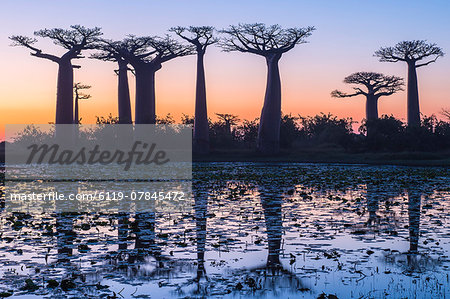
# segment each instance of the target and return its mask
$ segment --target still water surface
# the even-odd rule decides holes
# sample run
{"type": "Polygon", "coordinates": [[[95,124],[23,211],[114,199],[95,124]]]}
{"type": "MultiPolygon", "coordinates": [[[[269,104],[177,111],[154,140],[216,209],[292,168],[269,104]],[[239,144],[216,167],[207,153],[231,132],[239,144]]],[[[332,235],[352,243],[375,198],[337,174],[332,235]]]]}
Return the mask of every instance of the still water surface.
{"type": "Polygon", "coordinates": [[[0,296],[10,294],[22,298],[99,298],[196,298],[208,296],[222,298],[326,298],[331,295],[343,298],[448,298],[450,294],[449,270],[450,236],[450,170],[443,168],[414,168],[410,167],[253,163],[199,163],[194,166],[193,198],[190,209],[169,213],[155,213],[87,214],[83,213],[30,215],[0,211],[0,296]]]}

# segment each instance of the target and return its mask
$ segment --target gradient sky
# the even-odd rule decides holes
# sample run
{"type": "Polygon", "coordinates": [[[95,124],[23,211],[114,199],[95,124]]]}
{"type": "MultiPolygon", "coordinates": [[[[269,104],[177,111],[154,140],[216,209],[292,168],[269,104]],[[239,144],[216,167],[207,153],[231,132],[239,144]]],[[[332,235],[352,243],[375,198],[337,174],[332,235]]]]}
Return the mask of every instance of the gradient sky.
{"type": "MultiPolygon", "coordinates": [[[[301,45],[283,56],[280,65],[282,84],[282,109],[284,113],[312,115],[322,112],[330,112],[341,117],[352,117],[359,122],[364,116],[364,98],[336,99],[329,97],[332,89],[351,90],[341,82],[345,76],[355,71],[374,71],[406,77],[405,63],[380,63],[372,54],[381,46],[390,46],[401,40],[424,39],[438,44],[446,52],[450,51],[450,4],[449,0],[419,1],[407,0],[347,1],[254,0],[250,1],[234,0],[223,1],[203,0],[128,1],[106,0],[51,1],[21,0],[1,1],[0,21],[0,64],[3,70],[0,74],[0,124],[45,123],[54,121],[56,97],[56,80],[57,64],[31,56],[26,48],[10,47],[9,35],[30,35],[40,28],[67,27],[73,24],[103,27],[104,37],[120,40],[128,34],[143,35],[163,35],[169,27],[180,25],[212,25],[219,29],[231,24],[261,22],[268,24],[279,24],[284,27],[302,27],[312,25],[317,29],[309,39],[309,43],[301,45]]],[[[218,48],[211,46],[205,59],[209,116],[215,113],[231,113],[243,118],[252,119],[259,116],[264,96],[266,75],[265,60],[261,57],[246,53],[224,53],[218,48]]],[[[178,122],[182,113],[193,114],[195,91],[195,56],[179,58],[168,62],[156,73],[157,113],[160,117],[170,112],[178,122]]],[[[117,114],[117,78],[113,71],[116,67],[115,63],[84,59],[76,62],[83,67],[75,72],[75,81],[91,85],[92,99],[80,102],[80,114],[83,123],[93,123],[96,115],[117,114]]],[[[428,115],[450,106],[450,56],[445,56],[435,63],[418,70],[421,112],[428,115]]],[[[404,120],[406,113],[406,91],[380,100],[379,114],[392,114],[404,120]]],[[[61,53],[61,48],[41,39],[37,45],[48,53],[61,53]]],[[[134,106],[134,78],[130,76],[132,91],[132,105],[134,106]]]]}

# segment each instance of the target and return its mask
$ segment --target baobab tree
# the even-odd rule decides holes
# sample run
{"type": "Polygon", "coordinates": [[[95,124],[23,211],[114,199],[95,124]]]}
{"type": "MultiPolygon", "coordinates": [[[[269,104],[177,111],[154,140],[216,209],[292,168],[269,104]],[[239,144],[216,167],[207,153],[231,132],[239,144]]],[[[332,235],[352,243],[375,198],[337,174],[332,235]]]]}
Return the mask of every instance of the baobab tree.
{"type": "Polygon", "coordinates": [[[366,97],[366,120],[369,121],[378,119],[378,99],[383,96],[388,96],[402,90],[404,83],[402,78],[394,76],[387,76],[380,73],[370,72],[357,72],[348,76],[344,79],[344,83],[349,84],[358,85],[353,87],[354,91],[353,93],[346,93],[336,90],[331,93],[332,97],[341,98],[347,98],[362,95],[366,97]]]}
{"type": "Polygon", "coordinates": [[[223,124],[225,128],[226,134],[230,136],[232,135],[232,131],[231,127],[236,125],[240,120],[237,115],[229,114],[224,114],[216,113],[217,116],[219,120],[219,122],[223,124]]]}
{"type": "Polygon", "coordinates": [[[155,73],[161,68],[163,63],[178,57],[192,54],[192,48],[181,44],[168,36],[162,37],[143,37],[129,36],[123,42],[124,47],[120,49],[120,53],[127,62],[132,65],[135,71],[136,81],[135,121],[136,124],[155,124],[156,120],[155,101],[155,73]]]}
{"type": "Polygon", "coordinates": [[[411,41],[403,41],[398,43],[392,47],[383,47],[375,52],[375,56],[380,58],[380,61],[385,62],[395,62],[402,61],[407,63],[408,67],[407,98],[407,116],[408,126],[420,126],[420,114],[418,89],[417,72],[416,73],[417,68],[425,66],[436,61],[440,57],[444,55],[442,49],[433,43],[428,43],[424,40],[413,40],[411,41]]]}
{"type": "Polygon", "coordinates": [[[258,148],[260,152],[267,154],[273,154],[279,151],[280,128],[281,116],[281,84],[278,63],[283,54],[293,49],[296,45],[306,43],[305,39],[316,29],[314,27],[298,28],[290,28],[284,29],[277,25],[266,26],[260,23],[254,24],[246,24],[232,25],[227,29],[220,31],[228,36],[221,41],[221,45],[224,51],[236,51],[250,53],[262,56],[266,59],[268,69],[267,78],[267,83],[264,104],[262,109],[258,131],[258,148]]]}
{"type": "Polygon", "coordinates": [[[123,42],[119,41],[102,40],[97,49],[101,51],[92,55],[91,54],[91,58],[97,59],[105,61],[112,61],[118,63],[118,69],[115,71],[118,77],[118,110],[119,124],[132,124],[131,106],[130,97],[129,85],[128,80],[128,71],[131,70],[128,66],[128,62],[124,58],[122,53],[127,49],[125,44],[123,42]]]}
{"type": "Polygon", "coordinates": [[[208,46],[218,42],[218,39],[213,36],[214,31],[214,27],[208,26],[195,27],[191,26],[192,27],[175,27],[170,30],[194,46],[197,56],[197,71],[196,90],[195,111],[195,115],[193,135],[193,151],[199,153],[209,153],[209,129],[207,112],[206,89],[204,62],[204,56],[208,46]]]}
{"type": "Polygon", "coordinates": [[[91,86],[82,84],[83,83],[77,82],[79,83],[75,83],[73,89],[74,89],[75,99],[75,108],[74,119],[73,123],[75,124],[79,124],[80,123],[79,112],[79,100],[91,99],[91,95],[83,93],[79,90],[86,90],[91,88],[91,86]]]}
{"type": "Polygon", "coordinates": [[[51,39],[57,45],[62,47],[67,50],[62,56],[58,56],[46,53],[34,46],[38,39],[24,36],[11,36],[10,38],[13,42],[13,46],[22,46],[32,50],[31,55],[40,58],[47,59],[58,64],[57,96],[56,107],[56,115],[55,124],[72,124],[74,119],[73,112],[73,68],[78,68],[80,67],[72,64],[72,59],[77,59],[84,58],[81,54],[83,50],[92,49],[96,47],[99,38],[102,34],[99,27],[92,28],[88,28],[78,25],[74,25],[67,29],[56,28],[50,29],[45,29],[34,32],[34,36],[51,39]]]}

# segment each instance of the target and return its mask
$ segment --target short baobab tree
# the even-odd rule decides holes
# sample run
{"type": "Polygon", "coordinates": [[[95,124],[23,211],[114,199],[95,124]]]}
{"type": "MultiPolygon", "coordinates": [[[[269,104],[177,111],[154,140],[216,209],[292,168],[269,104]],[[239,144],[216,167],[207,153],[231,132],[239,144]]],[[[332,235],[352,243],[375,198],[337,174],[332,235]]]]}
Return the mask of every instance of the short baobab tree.
{"type": "Polygon", "coordinates": [[[404,83],[403,78],[392,76],[387,76],[381,73],[369,72],[357,72],[348,76],[344,79],[344,83],[355,85],[353,93],[345,93],[335,90],[331,93],[332,97],[341,98],[355,97],[356,96],[362,95],[366,97],[366,120],[369,121],[378,119],[378,101],[381,96],[389,96],[399,91],[403,90],[404,83]]]}
{"type": "Polygon", "coordinates": [[[402,61],[407,63],[408,67],[407,98],[407,116],[408,126],[420,126],[420,113],[418,87],[417,72],[416,73],[417,68],[425,66],[436,61],[440,57],[444,55],[442,49],[435,44],[427,42],[423,40],[414,40],[410,41],[403,41],[398,43],[392,47],[383,47],[375,52],[375,56],[379,58],[381,62],[395,62],[402,61]]]}
{"type": "Polygon", "coordinates": [[[192,54],[192,48],[181,44],[168,36],[162,37],[144,37],[128,36],[123,42],[124,47],[119,51],[123,58],[134,68],[136,79],[135,124],[156,124],[155,96],[155,73],[161,68],[163,63],[178,57],[192,54]]]}
{"type": "Polygon", "coordinates": [[[88,28],[78,25],[74,25],[67,29],[56,28],[52,29],[45,29],[34,32],[35,36],[51,39],[56,45],[63,47],[66,51],[62,56],[58,56],[45,53],[34,45],[38,39],[24,36],[10,36],[14,46],[22,46],[32,50],[31,55],[36,57],[50,60],[58,64],[57,96],[56,107],[56,115],[55,124],[72,124],[74,119],[73,112],[73,68],[78,68],[80,67],[72,64],[73,59],[84,58],[81,55],[83,50],[91,49],[95,48],[98,41],[102,34],[99,27],[92,28],[88,28]]]}
{"type": "Polygon", "coordinates": [[[219,122],[223,123],[224,126],[226,131],[227,135],[231,136],[232,135],[232,131],[231,127],[236,125],[240,120],[237,115],[230,114],[226,114],[216,113],[217,116],[219,120],[219,122]]]}
{"type": "Polygon", "coordinates": [[[132,116],[131,107],[129,86],[128,79],[128,70],[129,72],[128,62],[124,58],[122,53],[127,50],[126,44],[120,41],[116,41],[102,40],[97,49],[101,51],[92,55],[91,54],[91,58],[97,59],[105,61],[112,61],[118,63],[118,69],[115,71],[118,76],[118,110],[119,124],[132,124],[132,116]]]}
{"type": "Polygon", "coordinates": [[[91,96],[92,95],[81,92],[81,90],[86,90],[91,88],[91,86],[89,85],[85,85],[79,82],[75,83],[73,88],[75,97],[75,106],[74,119],[73,123],[76,124],[80,124],[79,111],[79,100],[86,100],[91,98],[91,96]]]}
{"type": "Polygon", "coordinates": [[[268,69],[267,78],[267,83],[264,104],[262,109],[258,131],[258,139],[257,143],[259,151],[265,154],[276,154],[279,150],[281,114],[281,84],[278,63],[284,53],[289,51],[299,44],[303,44],[315,29],[314,27],[298,28],[290,28],[284,29],[277,25],[266,26],[260,23],[254,24],[246,24],[232,25],[227,29],[220,31],[227,36],[221,40],[221,45],[224,51],[236,51],[250,53],[262,56],[266,59],[268,69]]]}
{"type": "Polygon", "coordinates": [[[204,56],[208,46],[218,42],[218,39],[214,37],[214,27],[208,26],[195,27],[191,26],[192,27],[175,27],[170,30],[194,46],[197,56],[197,71],[196,90],[195,111],[195,115],[193,135],[193,151],[199,153],[209,153],[209,130],[207,110],[205,73],[204,66],[204,56]]]}

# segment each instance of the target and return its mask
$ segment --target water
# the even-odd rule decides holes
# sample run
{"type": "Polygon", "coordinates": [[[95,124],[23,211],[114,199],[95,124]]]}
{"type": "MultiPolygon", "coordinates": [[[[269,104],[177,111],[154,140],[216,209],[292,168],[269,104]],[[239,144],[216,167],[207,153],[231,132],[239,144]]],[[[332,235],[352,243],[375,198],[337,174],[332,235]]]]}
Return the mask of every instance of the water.
{"type": "Polygon", "coordinates": [[[209,296],[223,298],[325,298],[330,295],[346,298],[446,298],[450,296],[449,270],[450,234],[450,172],[444,168],[419,168],[384,166],[316,165],[310,164],[201,163],[194,166],[194,195],[192,207],[184,212],[133,214],[84,214],[80,213],[31,215],[0,212],[0,291],[22,298],[97,297],[124,298],[195,298],[209,296]]]}

